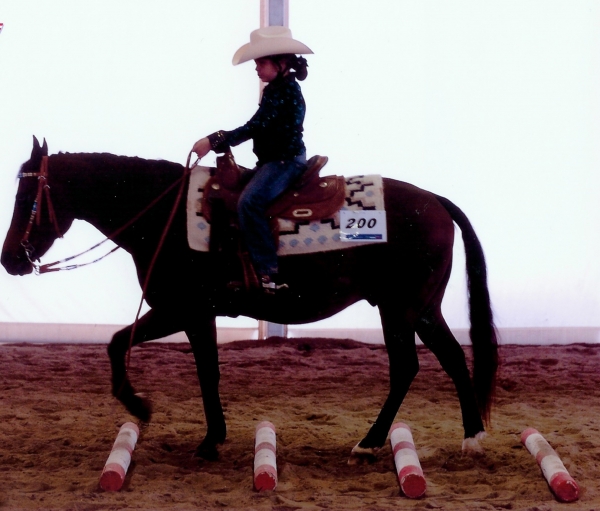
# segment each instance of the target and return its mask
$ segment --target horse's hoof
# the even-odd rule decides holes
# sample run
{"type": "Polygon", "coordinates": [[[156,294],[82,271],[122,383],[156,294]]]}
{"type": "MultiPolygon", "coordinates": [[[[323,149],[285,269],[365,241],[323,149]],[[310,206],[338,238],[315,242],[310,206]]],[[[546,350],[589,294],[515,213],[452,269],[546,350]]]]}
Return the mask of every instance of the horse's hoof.
{"type": "Polygon", "coordinates": [[[377,459],[377,455],[379,448],[371,447],[373,448],[366,448],[360,447],[360,442],[352,449],[350,457],[348,460],[348,465],[359,465],[365,463],[374,463],[377,459]]]}
{"type": "Polygon", "coordinates": [[[478,433],[474,437],[464,438],[462,445],[462,450],[465,454],[472,455],[480,455],[484,454],[484,450],[480,444],[479,441],[484,439],[486,436],[486,432],[483,431],[478,433]]]}
{"type": "Polygon", "coordinates": [[[207,461],[216,461],[219,457],[219,453],[218,446],[223,444],[206,443],[204,440],[197,448],[194,454],[194,457],[203,459],[207,461]]]}

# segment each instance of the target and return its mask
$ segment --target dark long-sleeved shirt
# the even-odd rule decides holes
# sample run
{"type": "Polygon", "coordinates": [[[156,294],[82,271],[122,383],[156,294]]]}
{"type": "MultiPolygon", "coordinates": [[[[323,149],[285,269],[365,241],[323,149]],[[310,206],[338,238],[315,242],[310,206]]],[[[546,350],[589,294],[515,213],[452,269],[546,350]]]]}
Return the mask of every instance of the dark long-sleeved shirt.
{"type": "Polygon", "coordinates": [[[262,165],[268,162],[282,160],[290,160],[305,152],[305,146],[303,140],[303,124],[306,108],[300,87],[293,76],[288,76],[275,79],[264,87],[262,98],[258,110],[246,124],[232,131],[219,131],[208,136],[212,149],[219,153],[225,152],[229,147],[238,145],[245,141],[252,139],[254,143],[253,150],[258,159],[257,165],[262,165]]]}

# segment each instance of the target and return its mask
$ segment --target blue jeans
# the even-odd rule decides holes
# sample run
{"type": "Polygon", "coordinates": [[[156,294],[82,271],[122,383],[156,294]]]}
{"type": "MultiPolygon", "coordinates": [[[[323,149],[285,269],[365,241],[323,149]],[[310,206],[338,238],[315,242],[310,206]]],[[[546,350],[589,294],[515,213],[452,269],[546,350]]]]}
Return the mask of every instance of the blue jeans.
{"type": "Polygon", "coordinates": [[[248,250],[256,271],[260,275],[270,275],[278,272],[277,247],[267,219],[266,212],[270,205],[296,181],[306,171],[306,155],[302,154],[293,160],[270,162],[247,172],[241,179],[248,180],[248,173],[251,176],[239,199],[238,206],[239,221],[248,250]]]}

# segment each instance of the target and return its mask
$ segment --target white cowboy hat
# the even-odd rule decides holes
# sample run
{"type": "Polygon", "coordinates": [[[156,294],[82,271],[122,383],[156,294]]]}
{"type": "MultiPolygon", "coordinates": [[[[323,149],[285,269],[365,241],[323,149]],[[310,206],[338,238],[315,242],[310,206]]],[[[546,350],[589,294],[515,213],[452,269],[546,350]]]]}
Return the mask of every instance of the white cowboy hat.
{"type": "Polygon", "coordinates": [[[250,43],[245,44],[237,50],[232,59],[233,65],[237,65],[245,62],[251,60],[272,55],[287,54],[312,54],[313,52],[304,44],[292,38],[292,34],[289,28],[281,26],[268,26],[252,31],[250,35],[250,43]]]}

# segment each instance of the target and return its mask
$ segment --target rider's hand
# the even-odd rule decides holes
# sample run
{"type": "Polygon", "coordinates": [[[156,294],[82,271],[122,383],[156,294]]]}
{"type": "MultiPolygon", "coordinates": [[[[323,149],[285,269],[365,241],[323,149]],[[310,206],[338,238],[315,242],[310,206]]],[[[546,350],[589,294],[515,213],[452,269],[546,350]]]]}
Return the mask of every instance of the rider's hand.
{"type": "Polygon", "coordinates": [[[205,156],[211,149],[211,145],[209,139],[205,137],[197,141],[192,148],[192,152],[196,153],[199,159],[205,156]]]}

